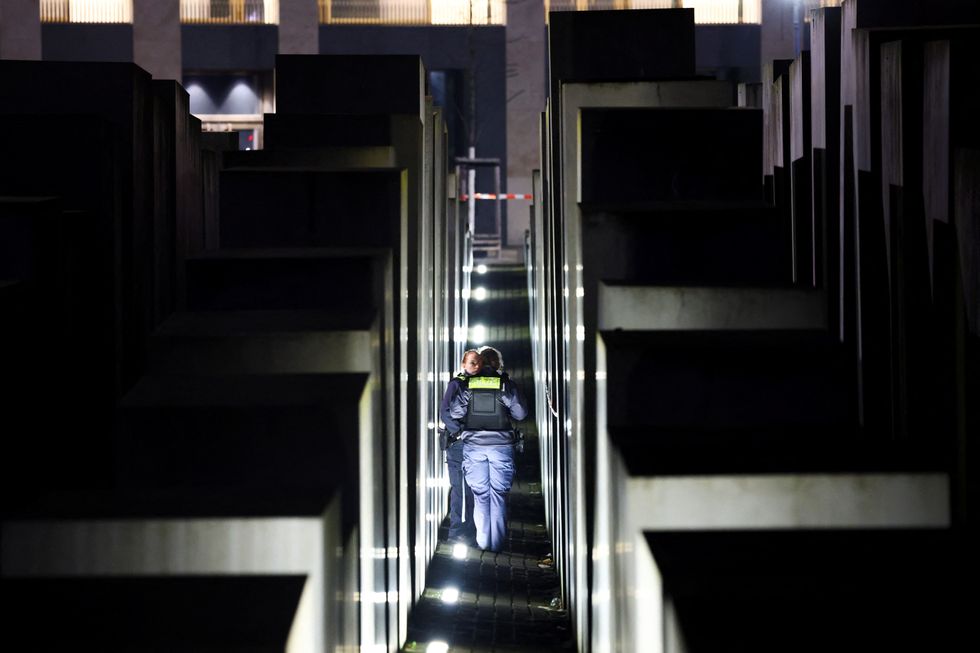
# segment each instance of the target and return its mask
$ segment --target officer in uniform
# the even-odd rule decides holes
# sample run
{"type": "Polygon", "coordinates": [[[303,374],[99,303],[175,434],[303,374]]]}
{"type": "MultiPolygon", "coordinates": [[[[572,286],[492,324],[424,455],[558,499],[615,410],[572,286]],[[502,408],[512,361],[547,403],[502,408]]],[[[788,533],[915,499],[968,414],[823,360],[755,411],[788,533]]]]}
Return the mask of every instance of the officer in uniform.
{"type": "Polygon", "coordinates": [[[476,374],[467,378],[465,389],[450,399],[449,417],[464,424],[460,438],[463,443],[463,475],[474,496],[473,520],[476,528],[477,545],[482,549],[496,552],[502,549],[506,531],[506,495],[510,491],[515,468],[514,461],[515,430],[511,422],[523,420],[528,414],[526,405],[515,383],[503,371],[503,362],[499,352],[491,347],[484,347],[479,352],[483,360],[483,368],[476,374]]]}
{"type": "Polygon", "coordinates": [[[446,429],[446,443],[444,447],[450,482],[449,510],[450,520],[448,538],[450,542],[471,545],[476,537],[473,525],[473,495],[468,487],[464,487],[462,470],[463,452],[463,444],[459,437],[464,425],[450,415],[450,408],[452,399],[466,390],[468,378],[478,373],[482,367],[482,359],[477,350],[471,349],[464,352],[462,362],[462,371],[449,382],[440,407],[440,417],[446,429]]]}

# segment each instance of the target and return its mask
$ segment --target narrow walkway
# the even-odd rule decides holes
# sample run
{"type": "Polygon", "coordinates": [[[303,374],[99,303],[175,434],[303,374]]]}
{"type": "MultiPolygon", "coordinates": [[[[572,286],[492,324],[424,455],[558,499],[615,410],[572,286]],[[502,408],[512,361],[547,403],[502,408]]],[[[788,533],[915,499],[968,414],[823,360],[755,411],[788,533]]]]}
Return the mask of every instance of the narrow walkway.
{"type": "Polygon", "coordinates": [[[573,648],[568,616],[559,603],[559,580],[555,569],[546,562],[552,546],[545,525],[544,504],[540,489],[539,447],[533,412],[533,382],[525,267],[512,266],[489,266],[485,274],[473,273],[473,289],[486,288],[486,299],[469,301],[469,326],[484,325],[488,331],[485,343],[501,350],[506,370],[519,385],[533,413],[521,426],[527,437],[525,453],[517,455],[517,473],[509,502],[508,541],[503,552],[495,554],[471,547],[465,560],[453,559],[450,546],[445,541],[447,523],[442,524],[440,545],[427,573],[428,587],[410,616],[406,651],[425,651],[431,641],[447,642],[452,653],[569,651],[573,648]],[[445,589],[458,588],[459,600],[451,604],[442,600],[445,589]]]}

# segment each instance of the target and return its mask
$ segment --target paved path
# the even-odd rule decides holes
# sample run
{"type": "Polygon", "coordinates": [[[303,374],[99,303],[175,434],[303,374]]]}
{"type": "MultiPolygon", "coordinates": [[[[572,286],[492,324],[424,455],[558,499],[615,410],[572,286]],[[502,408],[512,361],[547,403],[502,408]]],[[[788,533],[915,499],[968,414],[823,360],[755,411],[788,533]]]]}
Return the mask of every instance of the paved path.
{"type": "MultiPolygon", "coordinates": [[[[492,651],[573,651],[569,617],[560,604],[559,578],[554,568],[548,564],[551,544],[545,524],[544,502],[540,490],[539,450],[533,415],[521,425],[527,437],[526,453],[517,457],[517,475],[509,500],[508,540],[503,552],[495,554],[471,548],[464,560],[453,559],[450,546],[445,542],[446,528],[443,524],[440,545],[427,573],[428,587],[410,616],[407,642],[404,651],[425,651],[431,641],[447,642],[452,653],[482,653],[492,651]],[[447,588],[459,589],[459,599],[454,603],[444,603],[443,594],[447,588]]],[[[523,266],[491,266],[485,275],[473,274],[473,287],[485,287],[488,295],[484,301],[470,300],[470,325],[484,324],[488,333],[487,342],[502,351],[506,370],[519,384],[530,406],[533,399],[526,276],[523,266]]]]}

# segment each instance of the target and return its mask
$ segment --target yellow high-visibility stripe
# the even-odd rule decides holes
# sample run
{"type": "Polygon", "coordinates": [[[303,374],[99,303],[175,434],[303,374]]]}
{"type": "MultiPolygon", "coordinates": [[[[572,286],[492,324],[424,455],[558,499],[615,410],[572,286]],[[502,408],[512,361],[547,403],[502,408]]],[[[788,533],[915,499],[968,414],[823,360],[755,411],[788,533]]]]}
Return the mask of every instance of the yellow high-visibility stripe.
{"type": "Polygon", "coordinates": [[[468,384],[469,389],[488,389],[499,390],[501,387],[501,377],[470,377],[468,384]]]}

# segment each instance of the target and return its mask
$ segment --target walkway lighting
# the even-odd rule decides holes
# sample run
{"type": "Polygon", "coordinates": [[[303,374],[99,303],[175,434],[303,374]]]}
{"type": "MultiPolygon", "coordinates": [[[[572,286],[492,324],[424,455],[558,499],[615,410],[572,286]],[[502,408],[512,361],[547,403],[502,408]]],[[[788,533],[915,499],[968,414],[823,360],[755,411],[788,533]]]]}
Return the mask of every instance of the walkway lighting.
{"type": "Polygon", "coordinates": [[[473,298],[478,301],[482,301],[486,299],[487,293],[486,288],[482,287],[477,287],[473,292],[473,298]]]}
{"type": "Polygon", "coordinates": [[[487,336],[487,330],[485,326],[480,324],[470,327],[469,340],[474,344],[479,345],[485,343],[487,336]]]}
{"type": "Polygon", "coordinates": [[[445,589],[441,593],[441,599],[444,604],[455,604],[459,599],[460,593],[458,589],[454,587],[450,587],[445,589]]]}
{"type": "Polygon", "coordinates": [[[434,641],[430,642],[426,648],[426,653],[448,653],[449,647],[447,643],[443,641],[434,641]]]}
{"type": "Polygon", "coordinates": [[[468,553],[468,546],[463,543],[455,543],[452,548],[452,557],[458,560],[462,560],[466,558],[468,553]]]}
{"type": "Polygon", "coordinates": [[[476,272],[481,275],[486,273],[487,271],[487,266],[484,264],[479,264],[476,268],[476,272]]]}

